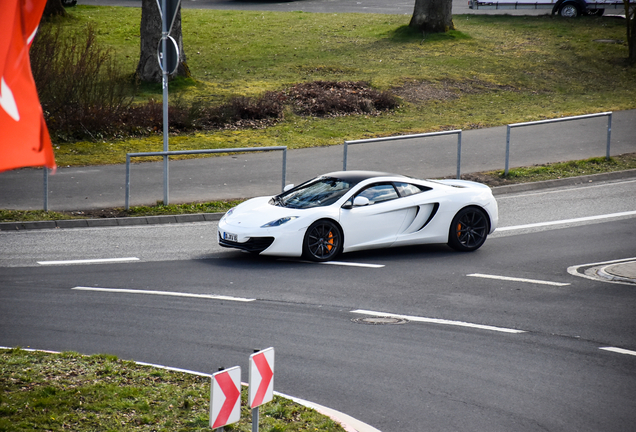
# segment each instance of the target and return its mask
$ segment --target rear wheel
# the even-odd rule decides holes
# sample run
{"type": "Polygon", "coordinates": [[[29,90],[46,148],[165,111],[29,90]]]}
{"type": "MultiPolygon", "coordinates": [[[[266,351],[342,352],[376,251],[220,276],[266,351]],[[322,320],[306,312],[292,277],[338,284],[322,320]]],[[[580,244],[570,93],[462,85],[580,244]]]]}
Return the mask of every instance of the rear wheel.
{"type": "Polygon", "coordinates": [[[343,236],[337,224],[329,220],[319,220],[314,223],[307,229],[303,243],[303,255],[308,259],[321,262],[328,261],[336,257],[342,251],[343,236]]]}
{"type": "Polygon", "coordinates": [[[562,5],[559,11],[559,14],[563,17],[570,18],[574,18],[579,16],[580,15],[580,11],[578,6],[574,3],[569,2],[571,3],[566,3],[562,5]]]}
{"type": "Polygon", "coordinates": [[[459,211],[453,219],[450,228],[448,245],[458,251],[463,251],[467,252],[476,250],[483,245],[487,237],[489,229],[488,217],[484,211],[477,207],[468,207],[459,211]]]}

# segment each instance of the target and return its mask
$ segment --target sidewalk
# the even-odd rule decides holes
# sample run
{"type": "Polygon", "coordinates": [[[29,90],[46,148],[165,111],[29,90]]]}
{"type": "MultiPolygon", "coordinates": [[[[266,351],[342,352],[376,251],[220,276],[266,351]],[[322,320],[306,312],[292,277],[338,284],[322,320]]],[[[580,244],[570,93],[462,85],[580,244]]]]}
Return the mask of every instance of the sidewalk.
{"type": "MultiPolygon", "coordinates": [[[[174,161],[170,161],[170,204],[243,198],[279,193],[282,187],[282,152],[268,152],[174,161]]],[[[510,167],[605,156],[607,136],[607,117],[594,118],[512,129],[510,149],[510,167]]],[[[365,169],[399,173],[421,178],[437,178],[456,175],[457,135],[449,135],[415,140],[406,140],[349,146],[347,169],[365,169]]],[[[48,210],[69,211],[123,207],[125,202],[125,165],[116,165],[81,167],[60,167],[55,175],[49,176],[48,210]]],[[[462,135],[461,172],[466,173],[503,169],[505,165],[506,126],[463,131],[462,135]]],[[[36,210],[44,207],[43,169],[22,169],[0,173],[0,209],[36,210]]],[[[286,182],[297,184],[319,174],[342,170],[344,145],[292,150],[287,151],[286,182]]],[[[161,162],[151,163],[134,163],[131,168],[130,191],[130,205],[152,205],[163,199],[163,166],[161,162]]],[[[613,112],[611,131],[611,155],[636,152],[636,110],[613,112]]]]}

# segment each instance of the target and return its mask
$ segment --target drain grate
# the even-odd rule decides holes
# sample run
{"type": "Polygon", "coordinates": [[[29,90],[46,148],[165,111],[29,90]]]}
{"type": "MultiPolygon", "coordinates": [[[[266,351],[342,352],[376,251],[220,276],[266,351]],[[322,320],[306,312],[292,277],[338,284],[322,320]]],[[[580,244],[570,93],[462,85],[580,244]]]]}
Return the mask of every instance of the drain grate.
{"type": "Polygon", "coordinates": [[[358,318],[352,319],[353,322],[361,324],[372,325],[391,325],[404,324],[409,322],[408,320],[399,318],[391,317],[366,317],[362,318],[358,318]]]}

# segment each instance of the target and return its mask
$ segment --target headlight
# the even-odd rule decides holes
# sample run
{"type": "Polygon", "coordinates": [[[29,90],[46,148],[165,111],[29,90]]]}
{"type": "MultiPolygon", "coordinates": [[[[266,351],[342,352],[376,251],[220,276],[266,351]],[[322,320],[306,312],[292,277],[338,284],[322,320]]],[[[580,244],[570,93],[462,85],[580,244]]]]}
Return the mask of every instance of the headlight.
{"type": "Polygon", "coordinates": [[[278,219],[279,220],[272,221],[262,226],[260,228],[276,227],[284,224],[290,221],[298,218],[298,216],[293,216],[291,217],[286,217],[278,219]]]}
{"type": "Polygon", "coordinates": [[[231,216],[234,211],[235,207],[227,211],[225,214],[221,219],[221,221],[225,220],[227,217],[231,216]]]}

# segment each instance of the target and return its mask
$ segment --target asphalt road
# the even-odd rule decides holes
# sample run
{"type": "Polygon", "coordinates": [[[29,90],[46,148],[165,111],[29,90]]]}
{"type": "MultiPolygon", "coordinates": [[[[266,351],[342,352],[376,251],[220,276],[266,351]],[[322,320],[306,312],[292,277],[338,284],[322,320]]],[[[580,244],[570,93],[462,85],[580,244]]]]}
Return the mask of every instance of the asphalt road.
{"type": "MultiPolygon", "coordinates": [[[[298,11],[321,13],[368,13],[412,15],[415,1],[361,0],[312,0],[278,1],[257,0],[249,1],[217,0],[182,0],[182,8],[234,10],[298,11]]],[[[485,9],[473,10],[469,8],[467,0],[453,0],[453,14],[500,14],[523,15],[538,15],[551,13],[551,9],[529,10],[495,10],[485,9]]],[[[78,4],[140,7],[141,0],[78,0],[78,4]]]]}
{"type": "Polygon", "coordinates": [[[636,257],[632,232],[636,208],[636,180],[623,181],[499,196],[501,227],[476,254],[459,254],[442,245],[345,254],[339,262],[382,267],[312,264],[258,257],[219,248],[213,240],[217,224],[210,222],[169,226],[0,232],[0,345],[90,353],[107,352],[124,358],[207,372],[240,364],[245,369],[253,349],[276,347],[276,390],[340,410],[383,431],[631,431],[636,417],[632,404],[636,397],[636,356],[601,349],[611,347],[636,351],[635,287],[571,276],[567,267],[636,257]],[[138,294],[139,290],[218,295],[255,300],[247,302],[138,294]],[[409,323],[390,325],[368,325],[353,320],[382,313],[407,315],[409,323]],[[72,265],[53,265],[50,260],[138,257],[138,262],[72,265]],[[129,289],[138,293],[79,290],[75,287],[129,289]],[[526,280],[490,279],[475,274],[526,280]]]}

